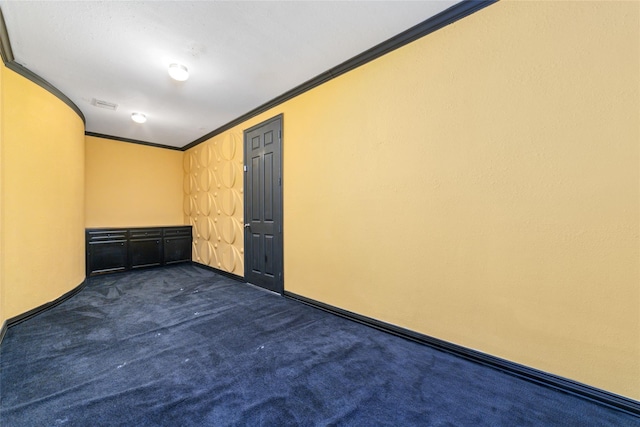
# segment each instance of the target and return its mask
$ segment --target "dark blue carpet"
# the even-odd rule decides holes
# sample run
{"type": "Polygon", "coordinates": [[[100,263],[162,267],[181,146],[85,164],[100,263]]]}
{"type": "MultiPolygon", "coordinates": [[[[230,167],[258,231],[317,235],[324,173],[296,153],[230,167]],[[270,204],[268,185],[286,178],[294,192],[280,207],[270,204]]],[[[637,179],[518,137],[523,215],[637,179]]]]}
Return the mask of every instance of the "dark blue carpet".
{"type": "Polygon", "coordinates": [[[0,426],[146,426],[300,425],[305,426],[347,425],[368,426],[640,426],[640,419],[560,392],[554,391],[413,342],[408,341],[189,265],[96,277],[78,295],[48,311],[9,329],[0,349],[0,426]]]}

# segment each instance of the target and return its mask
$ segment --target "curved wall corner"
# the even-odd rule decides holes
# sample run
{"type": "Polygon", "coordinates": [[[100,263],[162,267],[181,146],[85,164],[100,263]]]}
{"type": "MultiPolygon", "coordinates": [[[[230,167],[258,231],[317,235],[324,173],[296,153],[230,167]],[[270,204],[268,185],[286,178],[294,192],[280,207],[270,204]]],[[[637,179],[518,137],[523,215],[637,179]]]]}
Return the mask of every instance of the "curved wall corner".
{"type": "Polygon", "coordinates": [[[84,234],[84,126],[82,118],[62,100],[40,86],[2,65],[0,71],[2,75],[0,96],[2,101],[0,157],[2,164],[1,181],[1,254],[2,278],[0,291],[2,308],[0,322],[22,314],[58,298],[81,284],[85,279],[84,234]]]}

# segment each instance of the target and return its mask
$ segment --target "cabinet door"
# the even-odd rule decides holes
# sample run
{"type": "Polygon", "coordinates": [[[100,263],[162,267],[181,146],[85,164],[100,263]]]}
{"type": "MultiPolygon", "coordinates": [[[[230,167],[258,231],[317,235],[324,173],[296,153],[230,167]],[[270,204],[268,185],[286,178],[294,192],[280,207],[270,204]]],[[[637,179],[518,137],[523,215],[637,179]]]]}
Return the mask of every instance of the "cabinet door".
{"type": "Polygon", "coordinates": [[[159,236],[158,238],[130,240],[129,247],[131,255],[131,267],[132,269],[144,267],[157,266],[161,265],[162,261],[162,241],[159,236]]]}
{"type": "Polygon", "coordinates": [[[103,273],[122,271],[128,269],[128,231],[124,229],[86,229],[87,271],[87,276],[103,273]]]}
{"type": "Polygon", "coordinates": [[[127,269],[128,259],[128,245],[126,240],[104,240],[102,241],[90,241],[88,247],[88,275],[96,274],[123,271],[127,269]]]}
{"type": "Polygon", "coordinates": [[[191,245],[192,240],[191,236],[178,236],[174,237],[165,237],[164,242],[164,264],[168,264],[191,261],[192,250],[191,245]]]}

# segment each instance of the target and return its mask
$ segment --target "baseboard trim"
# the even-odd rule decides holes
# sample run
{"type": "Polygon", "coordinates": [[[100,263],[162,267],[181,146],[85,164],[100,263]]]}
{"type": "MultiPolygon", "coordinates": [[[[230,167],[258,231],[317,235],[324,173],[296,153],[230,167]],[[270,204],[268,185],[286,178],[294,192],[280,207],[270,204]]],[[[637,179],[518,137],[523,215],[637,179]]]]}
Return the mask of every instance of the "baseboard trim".
{"type": "Polygon", "coordinates": [[[84,288],[87,284],[87,279],[85,278],[79,285],[64,294],[58,298],[19,315],[18,315],[6,320],[3,324],[0,333],[0,346],[8,328],[9,328],[33,317],[58,305],[74,296],[84,288]]]}
{"type": "Polygon", "coordinates": [[[640,402],[575,381],[519,364],[426,335],[326,304],[285,290],[284,296],[291,299],[322,310],[380,330],[463,358],[467,360],[487,366],[516,377],[585,399],[595,403],[633,415],[640,417],[640,402]]]}
{"type": "Polygon", "coordinates": [[[214,272],[221,275],[239,282],[243,283],[247,283],[244,277],[233,274],[223,270],[193,261],[192,260],[191,264],[197,267],[214,272]]]}
{"type": "Polygon", "coordinates": [[[2,326],[0,328],[0,346],[6,334],[7,330],[7,322],[6,320],[2,322],[2,326]]]}

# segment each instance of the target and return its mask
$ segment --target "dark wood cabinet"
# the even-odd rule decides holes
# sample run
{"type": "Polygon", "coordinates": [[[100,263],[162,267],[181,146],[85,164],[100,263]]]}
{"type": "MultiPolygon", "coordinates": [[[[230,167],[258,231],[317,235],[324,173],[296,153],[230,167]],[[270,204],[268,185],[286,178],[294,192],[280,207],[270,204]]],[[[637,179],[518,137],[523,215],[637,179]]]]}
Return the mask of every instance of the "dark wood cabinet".
{"type": "Polygon", "coordinates": [[[139,228],[110,228],[86,229],[86,276],[129,270],[146,267],[158,266],[191,261],[192,245],[192,226],[173,226],[169,227],[139,228]]]}
{"type": "Polygon", "coordinates": [[[163,256],[165,264],[171,264],[181,262],[190,261],[192,253],[191,245],[192,241],[192,236],[191,227],[187,228],[183,227],[164,228],[164,251],[163,256]]]}
{"type": "Polygon", "coordinates": [[[111,230],[87,230],[86,234],[87,268],[94,274],[114,272],[127,270],[128,260],[128,231],[123,229],[111,230]]]}
{"type": "Polygon", "coordinates": [[[130,239],[129,243],[130,253],[130,261],[132,269],[144,267],[158,266],[162,265],[163,258],[162,241],[162,228],[154,229],[134,229],[130,231],[130,239]]]}

